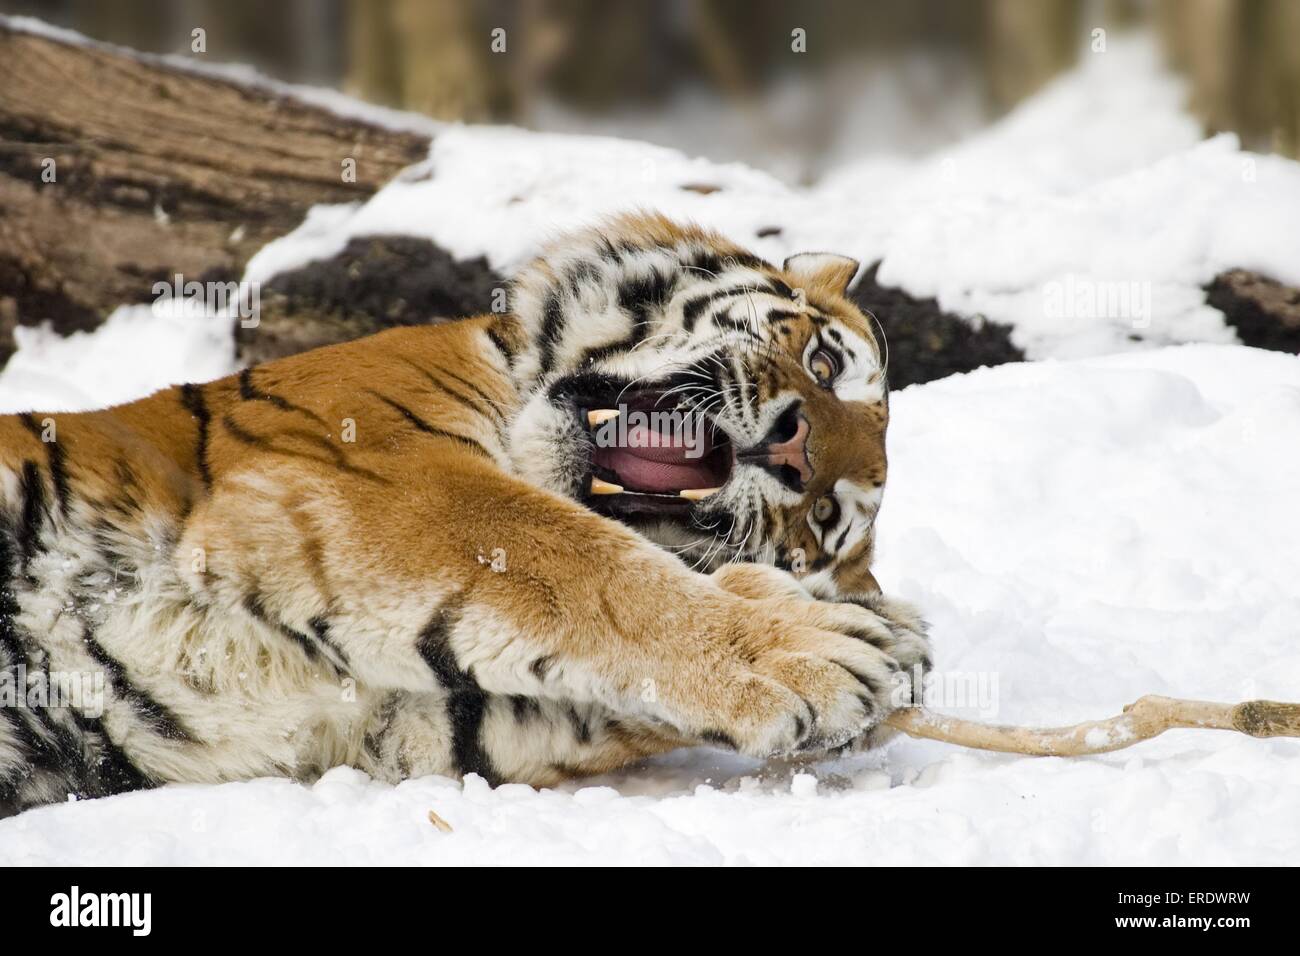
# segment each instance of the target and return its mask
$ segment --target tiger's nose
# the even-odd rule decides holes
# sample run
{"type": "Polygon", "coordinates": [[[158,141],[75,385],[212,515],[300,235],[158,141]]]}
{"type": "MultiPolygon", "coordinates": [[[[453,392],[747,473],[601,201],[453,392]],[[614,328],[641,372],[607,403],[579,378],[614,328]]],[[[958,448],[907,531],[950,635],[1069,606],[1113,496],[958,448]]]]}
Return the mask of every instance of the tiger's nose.
{"type": "Polygon", "coordinates": [[[795,490],[802,491],[814,474],[807,455],[807,441],[810,430],[810,423],[795,404],[781,415],[761,442],[737,455],[738,459],[758,465],[795,490]]]}

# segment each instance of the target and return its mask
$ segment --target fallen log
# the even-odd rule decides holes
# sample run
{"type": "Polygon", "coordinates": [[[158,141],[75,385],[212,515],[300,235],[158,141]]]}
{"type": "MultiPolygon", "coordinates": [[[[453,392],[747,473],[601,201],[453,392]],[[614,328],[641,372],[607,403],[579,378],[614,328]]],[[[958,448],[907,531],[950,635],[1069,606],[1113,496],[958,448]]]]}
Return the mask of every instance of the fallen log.
{"type": "Polygon", "coordinates": [[[201,281],[239,280],[249,258],[262,246],[296,227],[313,204],[364,200],[403,168],[427,155],[429,137],[345,117],[275,89],[181,67],[176,61],[28,32],[0,18],[0,365],[12,354],[14,325],[48,322],[61,334],[93,328],[118,305],[152,301],[152,285],[178,274],[201,281]]]}

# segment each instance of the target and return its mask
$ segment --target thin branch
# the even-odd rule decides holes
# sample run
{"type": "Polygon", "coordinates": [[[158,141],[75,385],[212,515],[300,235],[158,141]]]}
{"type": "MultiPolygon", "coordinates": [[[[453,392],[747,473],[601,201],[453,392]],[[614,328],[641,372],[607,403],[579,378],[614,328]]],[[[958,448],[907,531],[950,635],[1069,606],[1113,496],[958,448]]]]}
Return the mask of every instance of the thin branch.
{"type": "Polygon", "coordinates": [[[1256,737],[1300,736],[1300,704],[1260,700],[1231,704],[1190,700],[1147,695],[1125,708],[1123,715],[1057,728],[1032,728],[986,724],[933,713],[919,706],[894,711],[885,723],[911,736],[947,742],[971,748],[1034,756],[1077,756],[1104,753],[1125,748],[1175,728],[1233,730],[1256,737]]]}

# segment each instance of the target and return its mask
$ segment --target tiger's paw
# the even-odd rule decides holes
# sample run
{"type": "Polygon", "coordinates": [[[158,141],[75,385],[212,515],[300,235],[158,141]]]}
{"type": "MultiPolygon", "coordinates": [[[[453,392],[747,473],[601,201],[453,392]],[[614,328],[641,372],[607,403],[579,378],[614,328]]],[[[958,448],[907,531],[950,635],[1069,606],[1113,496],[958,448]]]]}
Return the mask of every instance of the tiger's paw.
{"type": "MultiPolygon", "coordinates": [[[[898,705],[923,704],[924,681],[933,667],[932,648],[928,632],[929,626],[915,607],[908,602],[877,593],[849,599],[850,603],[872,612],[883,626],[883,630],[877,630],[874,637],[876,644],[897,662],[906,678],[907,701],[898,705]]],[[[897,736],[898,731],[884,724],[878,724],[851,744],[854,751],[870,750],[880,746],[897,736]]]]}
{"type": "Polygon", "coordinates": [[[735,748],[758,756],[850,746],[857,751],[881,745],[896,733],[881,723],[892,710],[919,701],[924,679],[933,665],[926,624],[912,604],[877,593],[835,601],[817,600],[794,575],[768,565],[736,564],[721,567],[712,577],[724,589],[745,599],[756,633],[747,638],[744,645],[758,647],[752,668],[755,673],[740,694],[746,711],[780,707],[780,692],[767,687],[769,680],[799,699],[785,701],[786,717],[770,717],[765,729],[739,735],[753,738],[749,746],[735,739],[735,748]]]}
{"type": "Polygon", "coordinates": [[[889,633],[873,612],[855,605],[808,601],[798,597],[736,601],[734,617],[724,632],[734,656],[727,666],[714,669],[707,708],[707,725],[699,728],[697,736],[707,742],[726,745],[756,758],[831,749],[849,745],[878,726],[893,709],[910,701],[910,684],[899,663],[865,637],[889,633]]]}

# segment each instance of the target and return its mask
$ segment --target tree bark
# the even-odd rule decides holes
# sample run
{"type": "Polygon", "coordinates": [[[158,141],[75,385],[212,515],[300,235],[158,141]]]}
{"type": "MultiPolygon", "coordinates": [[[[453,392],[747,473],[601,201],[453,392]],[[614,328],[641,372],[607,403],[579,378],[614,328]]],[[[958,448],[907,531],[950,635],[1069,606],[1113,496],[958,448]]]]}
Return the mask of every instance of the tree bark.
{"type": "Polygon", "coordinates": [[[152,285],[181,273],[187,280],[238,279],[249,257],[266,243],[296,227],[312,205],[365,199],[405,166],[426,156],[429,138],[347,118],[274,91],[184,69],[161,60],[99,45],[76,45],[22,32],[0,21],[0,364],[13,352],[13,327],[46,322],[62,333],[93,328],[117,305],[152,301],[152,285]],[[346,160],[355,161],[355,177],[344,175],[346,160]]]}
{"type": "Polygon", "coordinates": [[[985,32],[986,75],[993,104],[1001,111],[1005,111],[1034,93],[1073,63],[1081,42],[1079,30],[1082,4],[1075,0],[988,0],[986,6],[985,32]]]}

